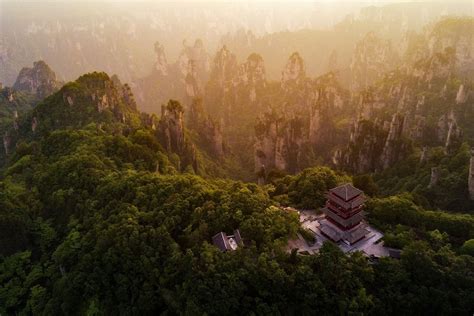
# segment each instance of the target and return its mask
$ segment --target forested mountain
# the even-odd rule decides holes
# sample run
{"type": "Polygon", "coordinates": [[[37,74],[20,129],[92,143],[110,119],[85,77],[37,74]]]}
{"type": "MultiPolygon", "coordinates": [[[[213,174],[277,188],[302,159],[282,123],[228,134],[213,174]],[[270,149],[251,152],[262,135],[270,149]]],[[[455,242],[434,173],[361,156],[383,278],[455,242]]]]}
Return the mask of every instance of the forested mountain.
{"type": "MultiPolygon", "coordinates": [[[[128,71],[102,72],[97,65],[108,58],[103,45],[118,53],[109,61],[111,70],[129,53],[138,60],[146,54],[116,47],[124,38],[105,38],[111,24],[134,35],[145,28],[126,18],[90,16],[91,21],[104,21],[104,26],[78,19],[71,34],[93,34],[98,64],[88,64],[94,71],[80,73],[75,80],[63,82],[55,67],[42,60],[27,63],[0,91],[0,133],[3,145],[0,151],[0,315],[79,315],[226,314],[421,315],[471,315],[474,311],[474,193],[474,18],[455,16],[438,19],[438,9],[460,10],[464,7],[439,4],[418,21],[413,9],[401,11],[398,5],[363,9],[358,16],[349,16],[330,30],[290,30],[258,37],[248,32],[222,35],[223,29],[239,29],[233,23],[201,39],[176,45],[176,39],[150,40],[146,45],[154,45],[155,63],[130,63],[128,71]],[[372,256],[357,248],[348,249],[326,239],[314,253],[289,247],[295,239],[306,240],[308,246],[317,244],[316,235],[302,224],[320,216],[332,188],[351,184],[360,190],[367,222],[381,237],[374,243],[398,255],[372,256]],[[213,238],[237,231],[241,240],[233,250],[222,251],[213,238]],[[330,35],[336,37],[322,54],[313,55],[330,35]],[[134,66],[150,70],[146,75],[132,76],[134,66]],[[171,56],[166,51],[168,42],[174,45],[171,56]]],[[[90,61],[89,53],[69,56],[55,45],[62,57],[60,73],[76,74],[90,61]]],[[[53,34],[70,34],[69,23],[37,25],[35,21],[28,29],[61,46],[53,34]]],[[[182,23],[175,34],[198,34],[191,29],[198,12],[182,23]]],[[[156,21],[155,29],[165,30],[175,24],[156,21]]],[[[279,30],[283,22],[272,17],[267,24],[279,30]]],[[[2,44],[11,48],[10,34],[2,44]]],[[[222,21],[221,14],[206,19],[222,21]]]]}

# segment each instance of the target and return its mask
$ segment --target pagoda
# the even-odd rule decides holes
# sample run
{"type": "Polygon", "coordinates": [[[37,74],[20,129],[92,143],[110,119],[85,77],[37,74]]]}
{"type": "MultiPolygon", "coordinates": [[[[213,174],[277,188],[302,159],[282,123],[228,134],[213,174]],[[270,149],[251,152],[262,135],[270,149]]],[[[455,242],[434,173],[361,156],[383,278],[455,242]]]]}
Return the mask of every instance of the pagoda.
{"type": "Polygon", "coordinates": [[[350,184],[345,184],[329,190],[326,195],[327,199],[325,206],[322,210],[326,217],[320,221],[320,232],[324,235],[335,242],[342,241],[351,245],[364,238],[369,232],[367,226],[363,220],[364,216],[363,210],[365,199],[363,192],[350,184]]]}

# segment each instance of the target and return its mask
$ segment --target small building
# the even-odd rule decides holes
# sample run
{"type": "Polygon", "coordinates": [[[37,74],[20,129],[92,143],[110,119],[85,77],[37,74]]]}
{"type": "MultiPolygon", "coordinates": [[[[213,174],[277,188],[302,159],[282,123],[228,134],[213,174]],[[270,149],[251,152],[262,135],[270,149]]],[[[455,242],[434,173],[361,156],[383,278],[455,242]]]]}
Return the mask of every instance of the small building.
{"type": "Polygon", "coordinates": [[[242,239],[240,233],[241,232],[237,229],[233,231],[234,235],[228,235],[224,232],[220,232],[213,236],[212,239],[213,244],[217,247],[223,252],[236,250],[241,244],[242,246],[242,239]]]}
{"type": "Polygon", "coordinates": [[[389,248],[388,247],[388,252],[390,257],[395,259],[399,259],[401,258],[401,254],[402,250],[401,249],[389,248]]]}
{"type": "Polygon", "coordinates": [[[326,217],[320,221],[320,230],[323,235],[335,242],[341,241],[351,245],[364,238],[369,232],[366,224],[363,220],[364,216],[363,210],[365,199],[363,192],[350,184],[345,184],[332,189],[326,194],[327,200],[325,205],[322,210],[326,217]]]}

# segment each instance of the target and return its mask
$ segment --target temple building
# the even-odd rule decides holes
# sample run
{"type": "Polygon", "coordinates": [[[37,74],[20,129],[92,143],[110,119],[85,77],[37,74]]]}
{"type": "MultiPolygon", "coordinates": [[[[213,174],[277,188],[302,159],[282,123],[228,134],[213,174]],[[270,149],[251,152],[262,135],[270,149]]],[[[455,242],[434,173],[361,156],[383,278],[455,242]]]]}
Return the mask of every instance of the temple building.
{"type": "Polygon", "coordinates": [[[222,252],[236,250],[241,244],[242,246],[242,239],[240,235],[240,231],[236,228],[233,235],[228,235],[224,232],[220,232],[213,236],[212,239],[214,245],[219,248],[222,252]]]}
{"type": "Polygon", "coordinates": [[[323,235],[336,242],[341,241],[351,245],[364,238],[369,232],[366,224],[363,220],[364,216],[363,210],[365,199],[363,192],[350,184],[345,184],[332,189],[326,194],[327,200],[325,206],[322,210],[325,214],[325,218],[321,220],[319,229],[323,235]]]}

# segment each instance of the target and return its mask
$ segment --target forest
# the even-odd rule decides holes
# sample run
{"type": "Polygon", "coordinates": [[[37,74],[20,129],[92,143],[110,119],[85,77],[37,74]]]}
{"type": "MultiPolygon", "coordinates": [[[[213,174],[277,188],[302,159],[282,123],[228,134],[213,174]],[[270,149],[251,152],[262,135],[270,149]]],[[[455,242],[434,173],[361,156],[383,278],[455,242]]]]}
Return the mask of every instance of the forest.
{"type": "MultiPolygon", "coordinates": [[[[264,315],[471,315],[474,311],[474,81],[473,18],[453,16],[436,21],[403,35],[405,48],[402,52],[386,34],[366,30],[376,24],[369,16],[360,21],[345,19],[327,32],[337,37],[333,45],[335,53],[351,25],[358,39],[337,63],[337,53],[330,54],[327,68],[295,52],[286,57],[280,79],[266,77],[266,61],[257,48],[268,54],[268,37],[286,38],[304,45],[301,32],[275,33],[247,41],[249,46],[240,46],[242,34],[223,36],[223,45],[210,55],[201,40],[185,47],[175,63],[166,61],[163,44],[155,43],[156,62],[148,74],[125,84],[114,72],[86,71],[74,80],[60,80],[49,63],[39,60],[21,70],[14,84],[0,87],[0,134],[4,143],[0,151],[0,315],[264,315]],[[365,193],[365,221],[383,234],[383,246],[398,250],[401,256],[369,257],[361,251],[346,253],[336,242],[325,241],[315,255],[287,248],[290,241],[303,234],[308,241],[314,237],[302,228],[299,211],[311,210],[320,215],[330,189],[349,183],[365,193]],[[235,251],[221,251],[212,241],[217,232],[230,232],[239,229],[243,242],[235,251]],[[254,51],[242,60],[230,50],[254,51]],[[324,72],[316,76],[305,69],[319,69],[324,72]]],[[[283,46],[285,39],[274,41],[283,46]]]]}

